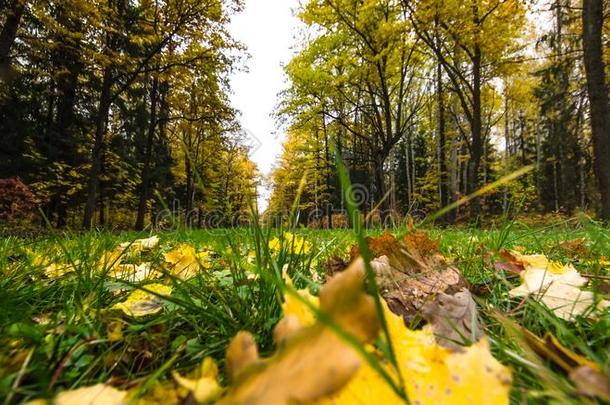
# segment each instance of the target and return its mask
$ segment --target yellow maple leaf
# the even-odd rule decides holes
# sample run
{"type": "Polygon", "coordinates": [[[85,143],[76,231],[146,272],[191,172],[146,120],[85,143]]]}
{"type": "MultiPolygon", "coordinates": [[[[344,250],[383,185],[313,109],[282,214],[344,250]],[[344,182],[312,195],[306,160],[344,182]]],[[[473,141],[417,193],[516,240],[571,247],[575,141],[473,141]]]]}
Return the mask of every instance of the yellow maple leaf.
{"type": "Polygon", "coordinates": [[[529,255],[525,255],[513,250],[511,253],[517,262],[521,263],[526,270],[531,269],[542,269],[555,274],[561,274],[566,272],[570,270],[570,266],[566,266],[558,262],[554,261],[549,261],[545,255],[539,254],[529,255]]]}
{"type": "Polygon", "coordinates": [[[205,251],[197,252],[194,247],[187,244],[180,244],[172,250],[164,254],[165,261],[170,264],[170,270],[173,275],[183,280],[187,280],[194,277],[197,273],[200,267],[206,268],[210,268],[209,259],[209,254],[205,251]]]}
{"type": "MultiPolygon", "coordinates": [[[[241,331],[231,344],[227,353],[227,365],[231,365],[231,379],[235,382],[227,389],[227,395],[220,400],[220,404],[233,404],[237,403],[262,404],[313,403],[341,389],[357,371],[361,362],[356,350],[344,341],[330,328],[320,321],[310,326],[294,332],[279,345],[276,353],[268,359],[258,359],[251,335],[241,331]]],[[[320,291],[320,311],[333,321],[346,332],[362,343],[369,342],[378,334],[379,327],[372,298],[363,292],[363,273],[357,269],[348,270],[332,278],[320,291]]],[[[287,316],[281,323],[291,318],[287,316]]]]}
{"type": "MultiPolygon", "coordinates": [[[[456,404],[508,404],[511,384],[511,372],[491,355],[488,342],[484,339],[460,352],[456,353],[437,344],[431,328],[415,331],[406,328],[402,318],[392,313],[383,301],[385,317],[387,321],[390,337],[395,350],[401,374],[405,380],[406,391],[412,403],[429,404],[449,403],[456,404]]],[[[362,364],[356,374],[340,392],[319,402],[323,404],[343,404],[400,403],[402,400],[376,370],[372,368],[368,362],[361,360],[362,364]]],[[[283,307],[285,317],[297,317],[303,320],[304,325],[311,324],[313,316],[305,304],[288,296],[283,307]]],[[[382,361],[381,366],[397,381],[397,377],[387,361],[382,361]]],[[[369,352],[376,353],[369,346],[369,352]]]]}
{"type": "Polygon", "coordinates": [[[124,254],[123,250],[119,248],[108,251],[106,251],[102,256],[98,262],[98,267],[100,271],[115,271],[120,269],[121,264],[124,254]]]}
{"type": "MultiPolygon", "coordinates": [[[[285,316],[294,316],[302,327],[312,326],[315,322],[315,318],[313,313],[302,301],[290,294],[286,294],[285,299],[282,305],[282,311],[285,316]]],[[[319,302],[318,298],[310,294],[308,289],[296,291],[301,297],[303,299],[309,302],[315,306],[319,306],[319,302]]],[[[292,281],[289,276],[285,275],[287,286],[292,287],[293,285],[292,281]]]]}
{"type": "MultiPolygon", "coordinates": [[[[52,263],[45,267],[45,274],[48,278],[52,279],[56,279],[61,277],[67,274],[72,273],[76,271],[75,267],[71,264],[59,263],[52,263]]],[[[78,262],[74,263],[78,265],[78,262]]]]}

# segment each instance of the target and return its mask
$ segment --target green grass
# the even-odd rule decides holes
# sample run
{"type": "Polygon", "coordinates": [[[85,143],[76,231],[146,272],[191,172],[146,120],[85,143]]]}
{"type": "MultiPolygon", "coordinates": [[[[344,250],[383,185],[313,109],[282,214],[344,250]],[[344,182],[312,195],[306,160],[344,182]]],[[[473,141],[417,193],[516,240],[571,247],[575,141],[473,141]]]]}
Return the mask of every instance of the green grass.
{"type": "MultiPolygon", "coordinates": [[[[297,288],[310,288],[315,294],[323,277],[323,263],[331,254],[347,256],[347,249],[361,238],[349,230],[293,230],[312,244],[312,250],[306,255],[290,255],[287,248],[277,255],[269,253],[268,241],[280,231],[255,228],[234,230],[184,231],[160,234],[160,247],[142,258],[161,270],[164,252],[181,242],[212,250],[212,267],[188,282],[172,279],[173,292],[162,313],[144,319],[133,319],[109,309],[137,286],[112,279],[98,264],[100,256],[120,243],[149,235],[130,233],[121,234],[91,233],[81,235],[59,234],[36,240],[12,238],[0,239],[0,397],[12,403],[39,397],[49,398],[61,390],[107,381],[123,387],[140,386],[142,391],[169,377],[169,370],[190,370],[207,356],[216,358],[221,366],[228,342],[240,330],[252,331],[263,355],[273,352],[272,329],[281,316],[282,283],[281,276],[284,267],[293,278],[297,288]],[[76,272],[57,279],[45,278],[43,267],[34,265],[32,258],[36,255],[75,266],[76,272]],[[123,324],[123,340],[108,341],[108,328],[117,322],[123,324]],[[247,272],[259,274],[257,280],[247,280],[247,272]],[[250,251],[256,252],[251,264],[247,259],[250,251]],[[310,267],[318,273],[318,279],[311,276],[310,267]]],[[[603,257],[610,258],[610,231],[584,218],[551,226],[530,227],[513,221],[485,230],[465,228],[455,229],[428,229],[433,236],[441,240],[441,252],[452,260],[481,294],[477,299],[494,355],[499,360],[513,369],[513,400],[517,403],[577,400],[573,385],[564,373],[546,361],[531,357],[511,330],[511,324],[496,317],[498,312],[506,314],[511,321],[540,336],[547,332],[556,336],[563,345],[597,363],[607,374],[610,364],[610,313],[597,320],[579,319],[571,323],[560,320],[545,308],[530,300],[522,304],[508,296],[508,290],[520,281],[494,269],[491,264],[498,250],[522,246],[530,253],[543,253],[556,260],[573,262],[582,273],[609,276],[608,270],[598,264],[603,257]],[[562,247],[562,242],[579,238],[587,239],[587,250],[576,255],[562,247]]],[[[380,230],[362,231],[361,235],[378,235],[380,230]]],[[[595,280],[592,288],[599,288],[604,280],[595,280]]],[[[405,233],[403,229],[394,229],[397,234],[405,233]]]]}

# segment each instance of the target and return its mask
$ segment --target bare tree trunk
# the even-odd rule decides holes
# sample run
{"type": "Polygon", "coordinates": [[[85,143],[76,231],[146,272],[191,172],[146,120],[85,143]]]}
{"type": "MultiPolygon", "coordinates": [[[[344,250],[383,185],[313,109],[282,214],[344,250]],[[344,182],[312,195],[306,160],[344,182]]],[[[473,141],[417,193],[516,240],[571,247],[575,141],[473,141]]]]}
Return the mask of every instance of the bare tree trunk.
{"type": "Polygon", "coordinates": [[[440,188],[439,186],[440,196],[440,202],[441,208],[447,206],[449,201],[448,184],[448,177],[446,159],[446,126],[445,107],[443,90],[442,67],[439,61],[436,68],[438,116],[439,156],[440,188]]]}
{"type": "MultiPolygon", "coordinates": [[[[104,70],[95,127],[94,146],[92,150],[91,165],[87,188],[87,197],[83,219],[83,228],[87,229],[91,229],[94,212],[96,207],[99,178],[102,168],[104,147],[107,129],[108,117],[112,101],[113,68],[112,65],[107,65],[104,70]]],[[[108,30],[106,35],[107,47],[105,54],[110,50],[114,50],[117,46],[118,35],[108,30]]],[[[119,0],[116,5],[117,10],[119,15],[123,15],[125,4],[125,0],[119,0]]],[[[114,5],[109,0],[109,7],[114,5]]]]}
{"type": "Polygon", "coordinates": [[[605,220],[610,220],[610,126],[608,92],[604,69],[602,41],[603,14],[604,10],[603,0],[583,0],[583,29],[584,62],[586,73],[589,99],[594,156],[594,166],[596,175],[598,179],[601,198],[601,217],[605,220]]]}
{"type": "Polygon", "coordinates": [[[111,66],[105,67],[96,121],[94,140],[94,145],[91,157],[91,166],[87,189],[87,198],[84,212],[83,223],[83,228],[90,229],[91,227],[96,204],[99,179],[102,166],[103,154],[108,117],[110,105],[112,77],[111,66]]]}
{"type": "Polygon", "coordinates": [[[144,154],[144,163],[141,175],[141,182],[140,195],[137,216],[135,226],[136,230],[142,230],[144,227],[144,222],[146,211],[146,207],[149,196],[151,163],[152,155],[152,149],[155,131],[157,126],[157,112],[158,90],[158,77],[154,75],[152,83],[150,97],[151,101],[150,114],[150,119],[144,154]]]}
{"type": "MultiPolygon", "coordinates": [[[[331,182],[331,161],[329,139],[328,134],[328,130],[325,119],[324,115],[322,113],[322,125],[324,137],[326,168],[325,166],[326,174],[326,180],[327,192],[330,200],[332,201],[331,182]]],[[[328,229],[333,229],[333,210],[332,203],[328,203],[326,209],[327,220],[328,224],[327,225],[328,229]]]]}
{"type": "MultiPolygon", "coordinates": [[[[510,144],[509,114],[509,108],[508,97],[505,92],[504,119],[504,138],[505,142],[504,157],[504,176],[508,175],[509,171],[510,144]]],[[[507,213],[509,203],[508,192],[509,188],[505,185],[503,196],[503,210],[507,213]]]]}
{"type": "MultiPolygon", "coordinates": [[[[473,106],[471,132],[472,130],[471,154],[468,169],[467,193],[471,194],[479,189],[479,175],[481,160],[483,153],[482,124],[481,87],[481,51],[479,47],[475,46],[473,62],[473,106]]],[[[471,216],[476,217],[480,212],[480,203],[479,198],[473,198],[470,203],[471,216]]]]}

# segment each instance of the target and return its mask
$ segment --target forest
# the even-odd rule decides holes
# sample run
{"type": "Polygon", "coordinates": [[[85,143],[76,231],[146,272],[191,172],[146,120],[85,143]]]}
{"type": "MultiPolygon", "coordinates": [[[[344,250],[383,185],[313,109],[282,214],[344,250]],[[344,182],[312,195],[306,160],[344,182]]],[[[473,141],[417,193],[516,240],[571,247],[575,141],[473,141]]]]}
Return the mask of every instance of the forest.
{"type": "Polygon", "coordinates": [[[287,86],[279,95],[275,118],[287,136],[273,173],[260,173],[250,157],[251,141],[229,99],[230,73],[247,65],[247,50],[226,30],[231,18],[242,9],[241,1],[98,1],[64,0],[39,3],[22,0],[2,1],[0,124],[0,177],[6,194],[24,195],[17,203],[6,196],[3,217],[14,220],[36,216],[39,223],[60,227],[140,229],[166,220],[159,213],[168,204],[184,224],[197,227],[242,225],[256,205],[260,186],[272,192],[264,217],[277,224],[287,217],[305,172],[307,184],[299,198],[300,221],[306,225],[331,228],[345,223],[343,197],[335,165],[335,156],[343,158],[358,194],[360,209],[382,221],[429,215],[522,168],[531,168],[525,175],[449,212],[440,220],[445,223],[513,213],[585,213],[610,218],[610,136],[608,132],[609,31],[608,4],[596,2],[588,8],[573,0],[528,2],[518,0],[470,2],[440,1],[309,1],[296,12],[303,25],[294,56],[285,67],[287,86]]]}
{"type": "Polygon", "coordinates": [[[4,405],[296,405],[411,404],[415,405],[610,404],[610,0],[0,0],[0,402],[4,405]]]}
{"type": "MultiPolygon", "coordinates": [[[[0,101],[0,179],[18,178],[33,194],[21,204],[39,206],[50,224],[56,227],[113,227],[141,229],[155,221],[163,203],[172,204],[178,200],[182,212],[189,212],[188,222],[202,227],[200,211],[222,213],[216,217],[231,218],[243,211],[249,214],[259,180],[256,167],[248,156],[248,148],[236,118],[237,114],[228,101],[228,75],[242,56],[244,48],[228,35],[227,26],[230,16],[240,10],[240,2],[200,1],[66,1],[36,2],[9,0],[1,3],[2,25],[1,43],[2,85],[0,101]]],[[[24,209],[15,208],[6,217],[19,216],[24,209]]],[[[10,182],[6,186],[6,193],[17,186],[10,182]]]]}
{"type": "Polygon", "coordinates": [[[274,192],[270,202],[270,212],[285,213],[294,198],[303,171],[310,171],[306,191],[301,197],[301,209],[327,217],[323,224],[333,223],[327,207],[340,207],[342,197],[334,165],[334,152],[340,153],[350,170],[352,182],[364,191],[360,197],[363,211],[378,209],[383,216],[413,213],[419,217],[430,214],[525,166],[533,169],[516,181],[453,211],[443,219],[450,223],[464,217],[472,219],[482,214],[556,212],[572,215],[578,209],[608,218],[610,158],[607,94],[610,70],[604,68],[610,59],[608,3],[594,5],[571,1],[528,2],[520,1],[430,1],[308,2],[299,15],[311,35],[286,68],[291,86],[282,94],[278,116],[288,124],[287,140],[277,169],[272,176],[274,192]]]}

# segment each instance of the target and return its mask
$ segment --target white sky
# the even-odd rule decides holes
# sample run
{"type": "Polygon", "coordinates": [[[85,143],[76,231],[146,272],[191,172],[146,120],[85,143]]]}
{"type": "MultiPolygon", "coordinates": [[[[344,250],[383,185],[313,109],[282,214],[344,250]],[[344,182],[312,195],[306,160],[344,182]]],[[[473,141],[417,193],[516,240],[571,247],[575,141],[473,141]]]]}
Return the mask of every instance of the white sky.
{"type": "MultiPolygon", "coordinates": [[[[245,63],[250,72],[238,72],[231,77],[231,85],[234,93],[231,98],[232,104],[242,113],[240,121],[245,130],[257,138],[261,146],[251,157],[257,164],[261,173],[268,175],[281,151],[284,134],[277,133],[275,119],[271,116],[278,101],[277,94],[288,85],[281,65],[289,62],[293,53],[291,49],[294,44],[299,22],[292,12],[298,7],[298,0],[245,0],[245,11],[233,17],[230,27],[230,31],[234,38],[246,45],[251,56],[245,63]]],[[[260,189],[259,208],[261,212],[266,208],[270,190],[260,189]]]]}

